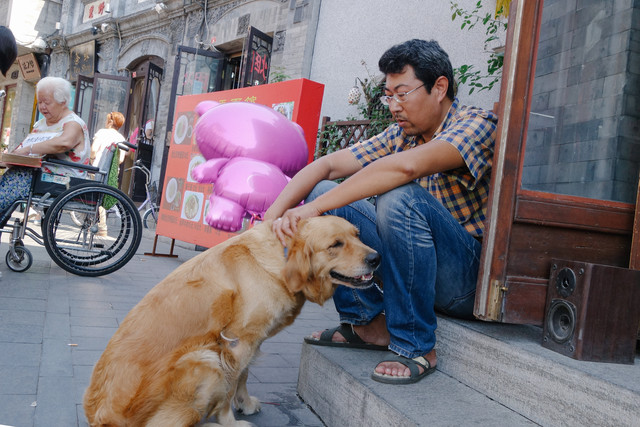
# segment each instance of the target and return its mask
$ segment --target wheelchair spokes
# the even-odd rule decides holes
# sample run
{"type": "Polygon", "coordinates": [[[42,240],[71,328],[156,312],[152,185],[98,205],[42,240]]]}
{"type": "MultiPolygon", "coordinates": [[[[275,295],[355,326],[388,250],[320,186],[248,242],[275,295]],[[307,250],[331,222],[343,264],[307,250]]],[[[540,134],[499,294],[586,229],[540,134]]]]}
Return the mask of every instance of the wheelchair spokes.
{"type": "Polygon", "coordinates": [[[90,276],[105,274],[110,271],[114,271],[123,265],[135,254],[141,238],[141,221],[134,204],[120,191],[110,187],[103,188],[89,185],[70,190],[52,207],[45,220],[45,246],[53,260],[64,268],[77,274],[90,276]],[[102,206],[102,201],[105,195],[112,197],[115,201],[111,215],[102,206]],[[71,212],[78,212],[85,216],[80,226],[72,220],[71,212]]]}

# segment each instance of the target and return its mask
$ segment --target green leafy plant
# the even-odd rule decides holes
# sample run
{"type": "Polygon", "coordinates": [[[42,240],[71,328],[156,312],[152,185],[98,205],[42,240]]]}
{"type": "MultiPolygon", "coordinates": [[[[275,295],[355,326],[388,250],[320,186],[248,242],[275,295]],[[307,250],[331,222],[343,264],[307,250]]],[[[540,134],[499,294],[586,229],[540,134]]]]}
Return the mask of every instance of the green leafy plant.
{"type": "Polygon", "coordinates": [[[358,78],[360,84],[361,90],[364,95],[364,101],[357,104],[358,109],[362,117],[371,121],[370,130],[370,134],[374,135],[381,132],[391,123],[393,119],[389,109],[380,102],[380,98],[384,93],[384,89],[385,83],[383,75],[373,76],[370,72],[365,61],[363,59],[361,63],[364,67],[367,73],[367,77],[362,80],[358,78]]]}
{"type": "MultiPolygon", "coordinates": [[[[389,109],[380,102],[380,98],[384,93],[384,76],[374,76],[370,73],[364,60],[360,62],[365,68],[367,75],[364,79],[356,78],[356,86],[351,90],[353,91],[357,89],[358,93],[354,94],[350,92],[349,103],[356,106],[361,119],[369,120],[370,123],[365,132],[360,138],[361,140],[375,135],[381,132],[390,125],[393,119],[389,109]]],[[[355,141],[345,141],[344,129],[334,124],[328,124],[318,136],[315,159],[338,150],[355,141]]],[[[345,120],[359,120],[355,117],[349,117],[345,120]]]]}
{"type": "Polygon", "coordinates": [[[500,49],[489,49],[489,45],[498,40],[499,40],[499,35],[505,32],[507,27],[507,21],[495,17],[502,15],[502,7],[496,12],[495,16],[490,13],[483,14],[481,11],[483,1],[479,0],[472,11],[467,11],[454,2],[450,2],[452,12],[452,21],[458,19],[462,19],[461,30],[470,30],[479,24],[484,27],[485,37],[484,44],[485,50],[489,52],[486,70],[479,70],[473,65],[464,64],[459,67],[454,69],[454,76],[458,83],[469,85],[469,95],[475,91],[490,90],[500,81],[504,57],[504,50],[500,49]]]}
{"type": "Polygon", "coordinates": [[[285,74],[283,68],[276,67],[272,69],[271,68],[269,75],[269,82],[272,83],[281,82],[286,81],[291,79],[290,75],[285,74]]]}
{"type": "Polygon", "coordinates": [[[316,159],[323,156],[339,150],[341,149],[342,134],[340,131],[339,127],[333,124],[330,124],[325,126],[322,132],[318,136],[317,146],[315,154],[316,159]]]}

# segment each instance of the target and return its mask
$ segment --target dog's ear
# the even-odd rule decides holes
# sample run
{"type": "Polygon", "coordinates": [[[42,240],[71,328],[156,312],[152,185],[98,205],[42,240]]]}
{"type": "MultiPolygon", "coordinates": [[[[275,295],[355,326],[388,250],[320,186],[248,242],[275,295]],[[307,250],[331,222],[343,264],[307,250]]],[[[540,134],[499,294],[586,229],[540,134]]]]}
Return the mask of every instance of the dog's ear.
{"type": "Polygon", "coordinates": [[[290,241],[287,247],[287,258],[284,269],[283,274],[287,287],[293,294],[301,291],[307,282],[311,280],[313,275],[311,263],[311,247],[304,240],[300,238],[300,229],[298,232],[290,241]]]}
{"type": "Polygon", "coordinates": [[[321,279],[322,275],[315,271],[313,263],[314,250],[312,242],[308,236],[304,237],[301,232],[301,228],[304,227],[305,221],[301,221],[298,226],[298,231],[294,237],[287,243],[288,255],[283,272],[286,287],[293,293],[297,293],[302,292],[307,300],[321,305],[332,296],[335,287],[330,280],[321,279]]]}

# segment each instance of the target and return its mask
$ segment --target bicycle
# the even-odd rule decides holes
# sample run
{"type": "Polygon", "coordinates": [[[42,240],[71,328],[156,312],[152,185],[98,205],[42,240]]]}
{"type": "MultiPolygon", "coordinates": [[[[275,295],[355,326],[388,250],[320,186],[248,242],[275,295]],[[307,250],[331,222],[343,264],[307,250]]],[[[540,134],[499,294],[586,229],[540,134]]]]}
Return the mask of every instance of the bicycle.
{"type": "MultiPolygon", "coordinates": [[[[156,202],[157,198],[157,188],[155,183],[150,184],[150,171],[142,164],[141,160],[137,160],[131,168],[124,169],[127,171],[134,169],[140,169],[145,175],[145,186],[146,198],[142,204],[137,209],[140,213],[142,220],[143,227],[148,229],[155,230],[157,224],[159,212],[159,207],[156,202]],[[144,210],[146,206],[148,208],[144,210]]],[[[81,225],[85,219],[79,217],[77,213],[71,212],[72,220],[76,225],[81,225]]],[[[113,215],[118,215],[118,212],[113,209],[106,210],[106,217],[108,218],[113,215]]]]}
{"type": "Polygon", "coordinates": [[[151,175],[149,169],[138,159],[131,168],[127,168],[126,171],[134,169],[141,170],[145,175],[145,186],[146,198],[142,204],[137,208],[141,215],[144,228],[155,230],[157,224],[159,211],[159,207],[156,201],[157,199],[157,187],[155,182],[150,185],[150,179],[151,175]],[[146,206],[148,208],[144,210],[146,206]]]}

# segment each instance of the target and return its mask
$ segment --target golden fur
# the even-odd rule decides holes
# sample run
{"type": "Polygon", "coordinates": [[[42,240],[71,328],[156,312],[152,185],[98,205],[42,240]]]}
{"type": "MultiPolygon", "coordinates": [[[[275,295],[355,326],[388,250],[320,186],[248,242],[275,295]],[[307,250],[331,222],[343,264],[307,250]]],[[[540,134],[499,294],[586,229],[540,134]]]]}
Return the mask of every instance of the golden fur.
{"type": "Polygon", "coordinates": [[[249,396],[246,387],[248,367],[263,341],[294,321],[306,300],[321,304],[331,297],[337,283],[359,288],[369,285],[380,256],[357,239],[357,230],[345,220],[336,217],[325,216],[301,221],[296,234],[287,244],[288,257],[268,221],[208,250],[180,266],[152,289],[130,312],[110,341],[94,369],[90,384],[84,396],[84,408],[90,426],[192,426],[214,414],[221,425],[251,425],[234,419],[232,404],[247,415],[259,411],[260,403],[255,397],[249,396]]]}

